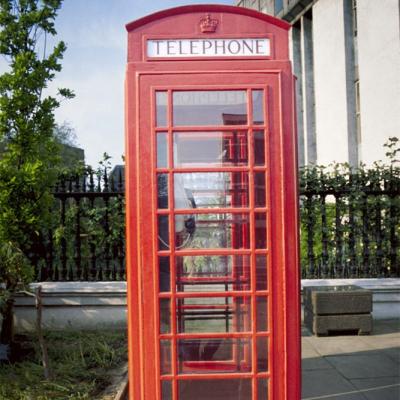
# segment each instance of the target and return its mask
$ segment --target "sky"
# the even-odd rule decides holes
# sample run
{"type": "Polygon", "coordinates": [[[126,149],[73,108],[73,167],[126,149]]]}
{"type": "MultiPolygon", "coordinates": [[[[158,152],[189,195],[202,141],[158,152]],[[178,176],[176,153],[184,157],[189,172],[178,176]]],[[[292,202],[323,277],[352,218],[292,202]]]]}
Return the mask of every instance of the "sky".
{"type": "Polygon", "coordinates": [[[58,39],[66,42],[67,49],[62,62],[63,69],[56,77],[49,90],[55,92],[58,87],[66,87],[72,89],[76,95],[74,99],[63,101],[56,113],[57,124],[67,122],[74,128],[77,138],[77,144],[85,150],[86,163],[96,167],[106,151],[112,158],[112,164],[121,164],[124,151],[124,79],[126,60],[126,23],[160,10],[187,4],[233,4],[234,0],[205,1],[177,0],[65,0],[56,21],[58,39]]]}

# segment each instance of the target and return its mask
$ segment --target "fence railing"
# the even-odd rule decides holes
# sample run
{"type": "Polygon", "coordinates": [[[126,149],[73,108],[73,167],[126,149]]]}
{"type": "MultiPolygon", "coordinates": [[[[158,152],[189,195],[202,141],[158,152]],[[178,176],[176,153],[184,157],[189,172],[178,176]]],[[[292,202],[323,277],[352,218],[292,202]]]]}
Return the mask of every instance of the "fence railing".
{"type": "Polygon", "coordinates": [[[300,191],[301,249],[302,278],[343,278],[400,276],[400,261],[399,246],[400,224],[400,176],[391,169],[381,170],[377,169],[328,175],[316,169],[306,170],[302,177],[300,191]]]}
{"type": "MultiPolygon", "coordinates": [[[[400,277],[400,180],[398,176],[372,176],[368,173],[336,175],[330,178],[313,168],[302,174],[300,189],[301,253],[301,269],[303,278],[400,277]]],[[[52,228],[43,235],[43,243],[37,245],[37,253],[34,258],[37,280],[62,281],[92,281],[125,280],[124,180],[122,167],[111,175],[106,167],[102,172],[87,171],[79,176],[61,178],[55,190],[55,200],[52,228]]]]}
{"type": "Polygon", "coordinates": [[[125,237],[124,182],[121,168],[111,177],[106,167],[103,172],[86,171],[81,175],[72,177],[68,176],[62,176],[54,191],[55,201],[53,213],[53,227],[45,234],[42,253],[37,258],[36,268],[37,280],[64,281],[84,281],[91,280],[96,281],[125,280],[125,237]]]}

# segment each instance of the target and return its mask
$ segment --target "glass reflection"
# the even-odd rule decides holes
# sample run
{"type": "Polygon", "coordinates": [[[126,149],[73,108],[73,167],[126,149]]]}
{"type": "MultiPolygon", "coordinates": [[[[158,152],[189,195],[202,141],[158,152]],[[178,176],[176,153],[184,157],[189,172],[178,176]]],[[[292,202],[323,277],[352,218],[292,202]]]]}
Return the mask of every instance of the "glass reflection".
{"type": "Polygon", "coordinates": [[[251,328],[251,300],[247,297],[192,297],[177,300],[177,325],[179,333],[197,333],[248,332],[251,328]]]}
{"type": "Polygon", "coordinates": [[[239,131],[232,131],[228,132],[174,132],[174,167],[231,166],[242,166],[248,164],[248,157],[247,132],[239,131]]]}
{"type": "Polygon", "coordinates": [[[246,214],[228,214],[206,214],[184,215],[178,215],[175,217],[176,231],[176,249],[189,248],[198,248],[202,249],[209,248],[222,248],[245,249],[249,248],[249,216],[246,214]]]}
{"type": "Polygon", "coordinates": [[[254,164],[257,166],[261,166],[265,165],[265,140],[264,131],[255,131],[254,134],[254,164]]]}
{"type": "Polygon", "coordinates": [[[267,256],[265,255],[256,255],[256,290],[267,290],[267,256]]]}
{"type": "Polygon", "coordinates": [[[167,103],[168,101],[167,96],[167,92],[165,91],[157,91],[156,94],[156,126],[161,127],[167,126],[167,103]]]}
{"type": "Polygon", "coordinates": [[[161,381],[162,400],[172,400],[172,382],[168,380],[165,380],[161,381]]]}
{"type": "Polygon", "coordinates": [[[158,249],[161,250],[168,250],[169,248],[169,219],[167,215],[159,215],[158,218],[158,249]]]}
{"type": "Polygon", "coordinates": [[[251,343],[250,339],[216,338],[203,338],[201,339],[187,339],[178,341],[178,351],[179,373],[191,374],[200,373],[220,373],[247,372],[251,371],[251,343]]]}
{"type": "Polygon", "coordinates": [[[168,166],[167,142],[167,133],[165,132],[159,132],[161,133],[157,133],[157,168],[167,168],[168,166]]]}
{"type": "Polygon", "coordinates": [[[268,330],[268,312],[267,301],[267,297],[257,297],[256,300],[256,323],[257,331],[260,332],[264,332],[268,330]]]}
{"type": "Polygon", "coordinates": [[[264,124],[264,101],[263,97],[264,91],[262,90],[253,90],[252,92],[253,114],[253,124],[256,125],[260,125],[264,124]]]}
{"type": "Polygon", "coordinates": [[[175,91],[173,94],[173,122],[175,126],[234,125],[240,125],[247,124],[247,100],[246,91],[242,90],[227,90],[225,91],[175,91]]]}
{"type": "Polygon", "coordinates": [[[170,299],[168,299],[162,298],[164,299],[160,299],[159,303],[160,325],[160,333],[163,334],[170,333],[171,331],[171,312],[170,299]]]}
{"type": "Polygon", "coordinates": [[[266,337],[257,337],[257,371],[260,372],[264,372],[268,371],[268,338],[266,337]]]}
{"type": "Polygon", "coordinates": [[[171,341],[169,340],[160,340],[160,371],[161,375],[166,375],[171,374],[171,341]]]}
{"type": "Polygon", "coordinates": [[[170,292],[170,261],[169,256],[165,257],[161,256],[163,257],[159,257],[159,291],[162,292],[170,292]]]}
{"type": "Polygon", "coordinates": [[[266,197],[265,176],[265,172],[255,172],[254,175],[254,185],[255,203],[255,207],[265,207],[266,203],[266,197]]]}
{"type": "Polygon", "coordinates": [[[188,292],[219,292],[235,290],[236,291],[250,290],[250,256],[176,256],[177,286],[177,291],[188,292]]]}
{"type": "Polygon", "coordinates": [[[214,379],[210,380],[198,379],[178,380],[178,386],[179,400],[247,400],[252,399],[252,390],[251,379],[214,379]]]}
{"type": "Polygon", "coordinates": [[[257,381],[257,385],[258,391],[257,389],[258,394],[257,396],[257,400],[268,400],[268,379],[264,378],[259,378],[257,381]]]}
{"type": "Polygon", "coordinates": [[[175,208],[218,208],[241,207],[247,207],[249,202],[249,195],[248,172],[207,172],[205,173],[184,173],[174,174],[175,208]]]}
{"type": "Polygon", "coordinates": [[[255,232],[256,248],[259,249],[266,249],[267,245],[267,224],[266,213],[255,213],[255,232]]]}
{"type": "Polygon", "coordinates": [[[158,205],[158,209],[167,209],[168,207],[168,174],[158,174],[157,177],[157,182],[158,194],[157,201],[158,205]]]}

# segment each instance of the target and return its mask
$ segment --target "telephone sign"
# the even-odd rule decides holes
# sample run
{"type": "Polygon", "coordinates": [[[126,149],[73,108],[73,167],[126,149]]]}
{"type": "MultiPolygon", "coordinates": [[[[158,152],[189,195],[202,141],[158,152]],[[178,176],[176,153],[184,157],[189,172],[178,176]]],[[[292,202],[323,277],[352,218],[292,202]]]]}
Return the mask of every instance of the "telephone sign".
{"type": "Polygon", "coordinates": [[[147,40],[147,53],[148,57],[168,57],[172,58],[187,57],[223,57],[246,56],[270,56],[270,44],[268,38],[246,38],[226,39],[222,38],[218,39],[210,38],[206,39],[200,38],[198,39],[171,39],[147,40]]]}
{"type": "Polygon", "coordinates": [[[297,215],[297,177],[294,102],[294,80],[288,55],[288,24],[273,17],[243,8],[214,5],[196,5],[165,10],[128,24],[128,60],[126,80],[126,178],[128,313],[129,339],[129,399],[136,400],[300,400],[300,324],[297,215]]]}

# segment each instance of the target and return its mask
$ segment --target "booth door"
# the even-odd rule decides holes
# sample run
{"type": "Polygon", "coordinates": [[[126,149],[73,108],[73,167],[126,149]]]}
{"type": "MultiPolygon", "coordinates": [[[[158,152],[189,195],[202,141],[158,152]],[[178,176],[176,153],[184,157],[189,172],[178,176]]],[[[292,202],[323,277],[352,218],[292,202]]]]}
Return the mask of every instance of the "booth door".
{"type": "Polygon", "coordinates": [[[141,234],[143,290],[144,374],[145,399],[171,400],[267,400],[274,382],[272,373],[274,338],[272,334],[273,287],[271,283],[270,173],[269,158],[273,126],[271,113],[273,101],[277,101],[277,81],[269,75],[243,75],[240,79],[227,75],[190,75],[146,76],[141,78],[141,108],[139,138],[139,164],[141,211],[141,234]]]}

